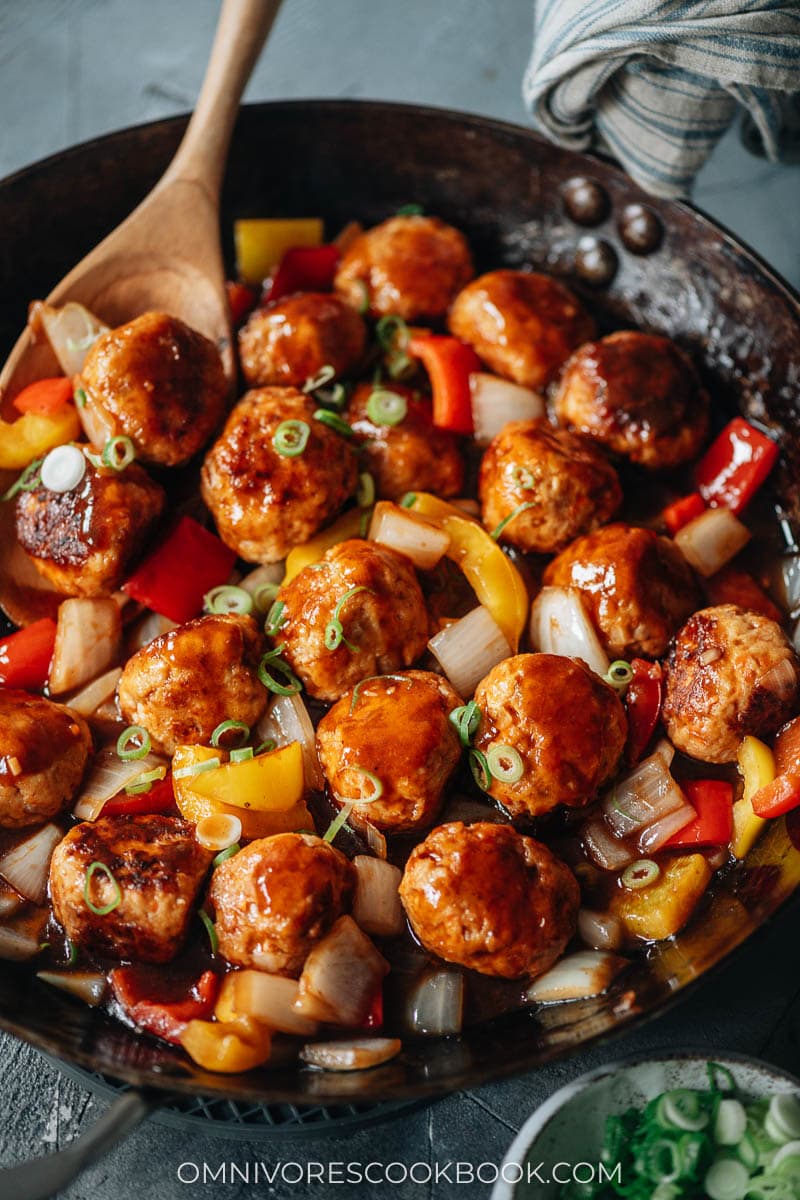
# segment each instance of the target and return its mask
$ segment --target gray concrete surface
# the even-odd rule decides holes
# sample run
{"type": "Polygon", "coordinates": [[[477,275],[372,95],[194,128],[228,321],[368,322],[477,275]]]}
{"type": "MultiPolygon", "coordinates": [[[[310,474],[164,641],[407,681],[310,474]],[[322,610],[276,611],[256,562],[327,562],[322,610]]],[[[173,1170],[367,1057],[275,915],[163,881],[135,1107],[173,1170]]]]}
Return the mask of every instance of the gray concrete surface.
{"type": "MultiPolygon", "coordinates": [[[[394,1195],[400,1200],[488,1195],[488,1184],[447,1182],[376,1187],[329,1184],[294,1185],[277,1177],[275,1184],[182,1183],[177,1172],[181,1163],[249,1163],[342,1162],[497,1162],[528,1113],[558,1086],[594,1065],[628,1053],[694,1045],[715,1054],[729,1049],[759,1055],[800,1072],[800,969],[795,956],[797,916],[785,914],[726,968],[658,1021],[580,1057],[524,1077],[449,1098],[391,1124],[333,1141],[317,1139],[302,1143],[228,1142],[207,1134],[187,1135],[150,1122],[64,1193],[67,1200],[175,1200],[179,1197],[298,1197],[394,1195]]],[[[115,128],[187,109],[196,95],[216,15],[216,0],[0,0],[0,176],[72,143],[115,128]]],[[[287,0],[247,94],[250,99],[315,96],[384,98],[431,103],[524,122],[519,86],[532,32],[531,0],[287,0]]],[[[748,156],[731,130],[701,175],[695,197],[698,204],[749,242],[795,284],[800,284],[800,243],[797,220],[800,168],[776,168],[748,156]]],[[[18,1042],[0,1037],[0,1166],[62,1147],[97,1118],[104,1105],[18,1042]]]]}

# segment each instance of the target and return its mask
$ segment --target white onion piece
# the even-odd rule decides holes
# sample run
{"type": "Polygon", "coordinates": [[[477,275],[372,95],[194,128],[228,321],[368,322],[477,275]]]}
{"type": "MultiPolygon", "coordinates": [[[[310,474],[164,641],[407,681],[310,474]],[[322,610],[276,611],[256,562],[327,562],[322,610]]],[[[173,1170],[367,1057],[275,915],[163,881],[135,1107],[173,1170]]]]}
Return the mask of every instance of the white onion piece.
{"type": "Polygon", "coordinates": [[[46,303],[39,303],[32,307],[32,316],[40,321],[46,335],[65,375],[71,376],[81,371],[88,351],[101,334],[107,332],[108,327],[86,308],[77,302],[71,301],[59,308],[46,303]]]}
{"type": "Polygon", "coordinates": [[[593,862],[604,870],[615,871],[622,869],[634,861],[637,856],[635,851],[619,840],[612,834],[602,817],[596,817],[584,825],[581,836],[585,850],[593,862]]]}
{"type": "Polygon", "coordinates": [[[12,888],[0,881],[0,920],[4,920],[11,916],[21,908],[24,902],[23,897],[12,888]]]}
{"type": "Polygon", "coordinates": [[[153,639],[177,628],[177,623],[162,615],[147,610],[131,627],[126,644],[130,646],[131,653],[150,643],[153,639]]]}
{"type": "Polygon", "coordinates": [[[369,539],[405,555],[421,570],[433,569],[445,554],[450,544],[450,539],[447,533],[431,524],[418,515],[388,501],[379,501],[374,508],[368,535],[369,539]]]}
{"type": "Polygon", "coordinates": [[[683,793],[671,775],[663,757],[660,753],[654,753],[617,781],[603,801],[602,807],[605,818],[612,831],[620,838],[636,833],[684,807],[686,803],[683,793]]]}
{"type": "Polygon", "coordinates": [[[677,531],[674,541],[692,567],[703,577],[708,577],[716,573],[737,554],[750,539],[751,535],[746,526],[727,508],[710,508],[677,531]]]}
{"type": "Polygon", "coordinates": [[[544,397],[528,388],[485,372],[477,372],[470,375],[470,383],[475,440],[479,446],[487,446],[509,421],[526,421],[543,417],[546,411],[544,397]]]}
{"type": "Polygon", "coordinates": [[[195,827],[195,839],[203,847],[215,853],[225,850],[239,842],[242,834],[242,824],[240,819],[232,814],[212,813],[198,821],[195,827]]]}
{"type": "Polygon", "coordinates": [[[778,698],[791,702],[793,697],[797,681],[796,669],[794,663],[787,659],[783,659],[759,678],[759,687],[764,693],[771,694],[778,698]]]}
{"type": "Polygon", "coordinates": [[[609,659],[601,644],[593,624],[587,612],[579,591],[573,588],[545,587],[540,591],[532,606],[530,622],[530,637],[534,648],[542,652],[580,659],[601,677],[609,670],[609,659]]]}
{"type": "Polygon", "coordinates": [[[98,708],[114,695],[122,670],[118,666],[104,673],[64,701],[73,711],[87,718],[95,713],[98,708]]]}
{"type": "Polygon", "coordinates": [[[47,910],[39,909],[32,913],[25,913],[0,926],[0,959],[15,961],[25,961],[36,957],[39,953],[48,915],[47,910]]]}
{"type": "Polygon", "coordinates": [[[45,899],[50,862],[55,847],[63,838],[63,831],[55,824],[47,824],[18,844],[0,859],[0,875],[18,892],[29,901],[39,905],[45,899]]]}
{"type": "Polygon", "coordinates": [[[308,790],[321,791],[324,787],[324,778],[317,754],[314,727],[301,695],[275,696],[256,728],[255,733],[256,745],[272,738],[279,748],[295,741],[299,743],[302,752],[305,783],[308,790]]]}
{"type": "Polygon", "coordinates": [[[683,806],[668,814],[644,828],[639,835],[637,846],[644,853],[656,853],[671,837],[696,819],[697,813],[691,805],[686,802],[683,806]]]}
{"type": "Polygon", "coordinates": [[[79,820],[93,821],[99,816],[106,801],[117,795],[125,787],[142,774],[164,765],[165,760],[151,753],[138,760],[123,761],[118,757],[115,746],[109,746],[102,749],[95,757],[89,773],[84,782],[72,814],[79,820]]]}
{"type": "Polygon", "coordinates": [[[298,994],[298,985],[296,980],[252,970],[241,970],[234,973],[233,996],[233,1005],[237,1014],[247,1015],[269,1026],[272,1030],[304,1037],[313,1036],[317,1033],[318,1022],[299,1013],[293,1006],[298,994]]]}
{"type": "Polygon", "coordinates": [[[398,889],[402,876],[401,870],[390,863],[364,855],[356,855],[352,861],[356,874],[356,889],[352,913],[356,922],[365,932],[380,936],[394,936],[400,934],[406,926],[398,889]]]}
{"type": "Polygon", "coordinates": [[[353,808],[347,818],[347,822],[363,839],[376,858],[386,861],[388,854],[388,848],[385,835],[367,819],[353,808]]]}
{"type": "Polygon", "coordinates": [[[613,914],[606,912],[598,912],[581,907],[578,914],[577,929],[581,940],[589,947],[596,950],[617,950],[622,946],[624,938],[624,932],[622,924],[613,914]]]}
{"type": "Polygon", "coordinates": [[[389,972],[389,965],[373,944],[350,916],[342,916],[335,923],[327,935],[312,948],[306,960],[298,985],[298,993],[293,1005],[296,1011],[313,1019],[348,1026],[359,1026],[365,1020],[382,979],[389,972]]]}
{"type": "Polygon", "coordinates": [[[781,559],[780,566],[779,586],[784,601],[784,605],[792,618],[800,617],[800,555],[794,554],[781,559]]]}
{"type": "Polygon", "coordinates": [[[584,950],[564,957],[552,968],[533,982],[527,991],[527,999],[534,1003],[543,1003],[584,999],[596,996],[605,991],[613,980],[628,964],[628,960],[605,951],[595,950],[584,950]]]}
{"type": "Polygon", "coordinates": [[[46,489],[58,493],[65,493],[73,490],[84,478],[87,461],[83,451],[75,445],[66,444],[56,447],[48,452],[42,464],[40,472],[41,483],[46,489]]]}
{"type": "Polygon", "coordinates": [[[309,1044],[303,1047],[300,1052],[300,1058],[309,1065],[326,1070],[341,1071],[362,1070],[372,1068],[388,1061],[393,1058],[401,1051],[402,1045],[399,1039],[383,1038],[363,1038],[349,1041],[337,1041],[309,1044]]]}
{"type": "Polygon", "coordinates": [[[464,980],[462,974],[446,969],[424,973],[409,994],[406,1006],[406,1017],[409,1027],[417,1033],[432,1035],[453,1035],[461,1032],[463,1021],[464,995],[464,980]]]}
{"type": "Polygon", "coordinates": [[[667,768],[670,768],[675,754],[675,748],[666,737],[662,737],[655,745],[651,755],[659,755],[663,760],[667,768]]]}
{"type": "Polygon", "coordinates": [[[437,633],[428,643],[428,648],[437,660],[457,693],[465,699],[472,696],[477,685],[493,667],[511,655],[512,651],[503,633],[487,609],[480,605],[464,617],[437,633]]]}
{"type": "Polygon", "coordinates": [[[104,997],[107,985],[106,976],[100,972],[80,971],[43,971],[37,973],[37,978],[51,986],[55,987],[77,997],[91,1007],[95,1007],[100,1004],[104,997]]]}
{"type": "Polygon", "coordinates": [[[50,692],[55,695],[69,691],[93,679],[111,666],[119,652],[121,637],[121,621],[119,608],[111,597],[71,598],[59,604],[54,652],[50,666],[48,682],[50,692]]]}

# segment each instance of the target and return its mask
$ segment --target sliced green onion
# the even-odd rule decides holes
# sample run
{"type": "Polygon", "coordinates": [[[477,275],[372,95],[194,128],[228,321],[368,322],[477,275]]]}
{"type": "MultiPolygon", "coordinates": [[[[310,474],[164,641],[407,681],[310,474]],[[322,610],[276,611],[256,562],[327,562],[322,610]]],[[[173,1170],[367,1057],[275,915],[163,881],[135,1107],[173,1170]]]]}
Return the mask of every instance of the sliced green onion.
{"type": "Polygon", "coordinates": [[[231,763],[236,763],[251,760],[254,756],[254,752],[253,747],[247,746],[246,747],[236,748],[230,751],[229,758],[231,763]]]}
{"type": "Polygon", "coordinates": [[[785,1141],[800,1138],[800,1103],[792,1094],[780,1094],[772,1097],[769,1104],[767,1117],[784,1135],[781,1140],[785,1141]]]}
{"type": "Polygon", "coordinates": [[[359,523],[359,537],[366,538],[371,521],[372,513],[372,508],[362,508],[359,523]]]}
{"type": "Polygon", "coordinates": [[[66,944],[68,948],[68,954],[67,963],[71,966],[76,963],[78,956],[78,952],[76,944],[68,939],[66,944]]]}
{"type": "Polygon", "coordinates": [[[416,493],[410,492],[406,492],[399,502],[400,507],[409,509],[413,507],[417,499],[416,493]]]}
{"type": "Polygon", "coordinates": [[[290,667],[281,657],[283,644],[263,656],[257,671],[259,680],[271,691],[279,695],[292,695],[301,691],[302,685],[299,679],[295,676],[290,667]],[[273,671],[277,673],[278,679],[274,678],[273,671]],[[285,683],[281,683],[281,678],[285,679],[285,683]]]}
{"type": "Polygon", "coordinates": [[[253,610],[253,597],[243,588],[233,585],[220,585],[210,590],[204,597],[204,608],[207,613],[249,615],[253,610]]]}
{"type": "Polygon", "coordinates": [[[221,762],[220,757],[215,757],[203,761],[194,763],[178,769],[173,772],[173,778],[178,779],[195,776],[217,768],[221,766],[221,762]]]}
{"type": "Polygon", "coordinates": [[[218,948],[218,937],[214,923],[206,911],[201,908],[198,913],[200,919],[205,927],[208,937],[212,956],[217,954],[218,948]]]}
{"type": "Polygon", "coordinates": [[[747,1117],[744,1107],[738,1100],[731,1098],[724,1098],[718,1105],[714,1127],[714,1138],[718,1145],[729,1146],[735,1146],[739,1144],[745,1133],[747,1122],[747,1117]]]}
{"type": "Polygon", "coordinates": [[[404,352],[392,353],[387,360],[387,370],[391,379],[396,380],[400,379],[408,373],[413,364],[412,358],[404,352]]]}
{"type": "Polygon", "coordinates": [[[406,321],[397,315],[389,314],[384,316],[377,322],[375,330],[378,341],[384,350],[391,351],[405,350],[411,337],[406,321]]]}
{"type": "Polygon", "coordinates": [[[370,306],[370,291],[368,286],[364,280],[356,280],[355,285],[359,292],[360,298],[356,307],[359,314],[364,315],[368,313],[370,306]]]}
{"type": "Polygon", "coordinates": [[[320,368],[316,375],[308,377],[303,385],[302,391],[308,394],[313,392],[329,383],[335,378],[336,372],[335,368],[331,364],[326,364],[320,368]]]}
{"type": "Polygon", "coordinates": [[[118,471],[122,471],[135,461],[135,449],[133,441],[127,436],[119,435],[110,439],[103,448],[101,458],[103,466],[118,471]]]}
{"type": "Polygon", "coordinates": [[[602,679],[616,690],[620,691],[624,691],[632,681],[633,677],[633,671],[629,663],[624,660],[616,660],[611,663],[607,672],[602,679]]]}
{"type": "Polygon", "coordinates": [[[334,431],[342,436],[347,437],[353,436],[353,431],[351,426],[341,417],[336,413],[324,408],[318,408],[313,415],[314,418],[334,431]]]}
{"type": "Polygon", "coordinates": [[[89,865],[86,872],[83,894],[86,905],[95,915],[106,915],[116,909],[122,901],[122,892],[118,882],[109,867],[103,862],[96,860],[89,865]],[[101,906],[95,905],[91,899],[89,893],[91,881],[94,875],[98,871],[105,875],[113,885],[115,893],[112,899],[108,904],[101,906]]]}
{"type": "Polygon", "coordinates": [[[270,738],[271,739],[267,739],[254,749],[256,757],[262,753],[273,753],[277,748],[277,744],[275,740],[270,738]]]}
{"type": "Polygon", "coordinates": [[[759,1163],[759,1149],[755,1138],[750,1130],[746,1130],[743,1135],[741,1140],[736,1148],[736,1153],[739,1158],[750,1171],[754,1171],[757,1167],[759,1163]]]}
{"type": "Polygon", "coordinates": [[[670,1183],[677,1179],[680,1174],[681,1167],[678,1148],[674,1143],[666,1138],[658,1138],[645,1147],[644,1162],[644,1172],[654,1183],[670,1183]]]}
{"type": "Polygon", "coordinates": [[[38,948],[40,952],[44,952],[46,950],[50,948],[50,941],[43,941],[39,943],[38,948]]]}
{"type": "Polygon", "coordinates": [[[265,625],[265,632],[269,637],[273,637],[277,635],[285,623],[287,619],[284,615],[285,603],[280,600],[275,600],[272,605],[266,618],[265,625]]]}
{"type": "Polygon", "coordinates": [[[537,501],[527,501],[520,504],[497,525],[495,529],[491,532],[491,536],[494,540],[498,540],[500,536],[509,524],[511,522],[524,512],[537,506],[537,501]]]}
{"type": "Polygon", "coordinates": [[[742,1163],[732,1159],[721,1159],[714,1163],[706,1173],[703,1185],[709,1200],[743,1200],[748,1193],[750,1177],[746,1167],[742,1163]]]}
{"type": "Polygon", "coordinates": [[[495,744],[486,752],[486,759],[488,768],[493,778],[505,783],[514,783],[520,780],[524,773],[524,766],[522,758],[514,747],[504,744],[495,744]]]}
{"type": "Polygon", "coordinates": [[[423,206],[417,203],[409,203],[402,206],[396,210],[396,216],[415,216],[424,214],[424,210],[423,206]]]}
{"type": "Polygon", "coordinates": [[[734,1078],[730,1070],[722,1064],[717,1063],[712,1061],[707,1063],[707,1072],[709,1080],[709,1085],[712,1091],[732,1092],[736,1090],[736,1086],[734,1078]]]}
{"type": "Polygon", "coordinates": [[[310,427],[305,421],[298,419],[290,419],[280,423],[273,436],[272,443],[275,450],[284,457],[293,457],[302,454],[306,447],[310,434],[310,427]]]}
{"type": "Polygon", "coordinates": [[[84,408],[87,403],[87,396],[86,392],[82,387],[78,387],[74,393],[74,402],[78,408],[84,408]]]}
{"type": "Polygon", "coordinates": [[[331,388],[319,389],[316,393],[316,398],[317,402],[328,408],[340,411],[343,409],[347,399],[347,389],[343,383],[337,382],[331,388]]]}
{"type": "Polygon", "coordinates": [[[119,758],[124,761],[135,761],[143,758],[151,751],[151,740],[148,731],[140,725],[131,725],[120,734],[116,746],[116,751],[119,758]],[[135,739],[138,739],[138,744],[133,744],[135,739]]]}
{"type": "Polygon", "coordinates": [[[408,407],[406,399],[398,393],[383,388],[379,388],[372,391],[367,401],[366,410],[368,416],[374,424],[394,427],[400,424],[407,415],[408,407]]]}
{"type": "Polygon", "coordinates": [[[471,700],[468,704],[455,708],[449,715],[449,719],[456,729],[462,746],[466,749],[470,747],[474,736],[480,726],[481,712],[479,707],[475,701],[471,700]]]}
{"type": "Polygon", "coordinates": [[[482,790],[487,792],[491,789],[492,777],[486,756],[483,752],[471,746],[468,753],[469,764],[471,772],[475,781],[482,790]]]}
{"type": "Polygon", "coordinates": [[[261,613],[266,613],[277,597],[280,589],[280,585],[276,583],[266,583],[257,588],[252,596],[255,609],[261,613]]]}
{"type": "Polygon", "coordinates": [[[338,619],[332,618],[326,625],[324,633],[324,640],[325,648],[329,651],[335,651],[341,644],[344,639],[343,628],[342,624],[338,619]]]}
{"type": "Polygon", "coordinates": [[[509,476],[512,484],[522,489],[529,489],[533,487],[535,483],[535,479],[533,474],[529,469],[519,465],[515,465],[509,469],[509,476]]]}
{"type": "Polygon", "coordinates": [[[125,786],[125,793],[131,795],[142,794],[150,791],[152,787],[153,782],[164,779],[166,775],[166,766],[160,766],[135,778],[132,782],[125,786]]]}
{"type": "Polygon", "coordinates": [[[29,464],[22,472],[18,478],[0,498],[4,501],[12,499],[20,492],[29,492],[34,490],[40,485],[40,471],[44,458],[42,457],[29,464]]]}
{"type": "Polygon", "coordinates": [[[709,1122],[709,1114],[704,1107],[702,1094],[690,1089],[677,1089],[663,1094],[660,1098],[656,1110],[656,1116],[660,1124],[666,1128],[674,1128],[686,1131],[695,1132],[705,1128],[709,1122]]]}
{"type": "Polygon", "coordinates": [[[324,834],[322,836],[322,840],[327,842],[332,843],[339,832],[345,825],[353,806],[352,803],[345,803],[342,807],[337,815],[331,822],[324,834]]]}
{"type": "MultiPolygon", "coordinates": [[[[626,867],[622,874],[621,879],[623,886],[630,890],[640,890],[655,883],[661,873],[659,865],[652,860],[638,860],[626,867]]],[[[691,1128],[689,1125],[683,1128],[691,1128]]]]}
{"type": "Polygon", "coordinates": [[[234,730],[239,733],[239,744],[241,745],[246,742],[250,735],[250,729],[248,725],[241,721],[233,719],[227,719],[219,724],[214,730],[211,736],[211,745],[218,749],[220,745],[220,741],[224,735],[230,731],[234,730]]]}
{"type": "Polygon", "coordinates": [[[367,796],[347,797],[336,796],[340,803],[347,805],[362,804],[368,804],[377,800],[382,796],[384,789],[383,783],[376,774],[364,768],[356,766],[348,766],[344,770],[361,776],[372,785],[372,790],[367,796]]]}
{"type": "Polygon", "coordinates": [[[373,590],[363,585],[358,585],[349,589],[341,596],[334,609],[333,616],[338,619],[346,602],[355,595],[361,592],[367,592],[374,595],[373,590]]]}
{"type": "Polygon", "coordinates": [[[358,489],[356,495],[356,502],[359,507],[363,508],[367,508],[373,505],[375,501],[376,492],[374,478],[369,472],[361,472],[358,477],[358,489]]]}
{"type": "Polygon", "coordinates": [[[215,868],[217,867],[239,852],[241,848],[240,844],[237,842],[218,853],[212,861],[212,867],[215,868]]]}

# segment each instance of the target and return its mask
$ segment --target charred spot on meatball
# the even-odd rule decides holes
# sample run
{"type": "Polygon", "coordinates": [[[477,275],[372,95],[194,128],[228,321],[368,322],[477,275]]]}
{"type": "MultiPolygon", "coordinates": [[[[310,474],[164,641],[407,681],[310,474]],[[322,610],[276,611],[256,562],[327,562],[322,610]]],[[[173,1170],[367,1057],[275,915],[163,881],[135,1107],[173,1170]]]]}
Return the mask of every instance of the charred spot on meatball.
{"type": "Polygon", "coordinates": [[[83,718],[66,707],[16,689],[0,687],[0,828],[21,828],[49,820],[60,813],[73,799],[81,783],[92,748],[91,734],[83,718]]]}
{"type": "Polygon", "coordinates": [[[335,376],[346,375],[360,362],[366,343],[366,328],[360,315],[339,296],[321,293],[299,293],[255,310],[238,334],[239,355],[244,377],[250,386],[302,386],[308,379],[317,375],[323,366],[332,366],[335,376]]]}

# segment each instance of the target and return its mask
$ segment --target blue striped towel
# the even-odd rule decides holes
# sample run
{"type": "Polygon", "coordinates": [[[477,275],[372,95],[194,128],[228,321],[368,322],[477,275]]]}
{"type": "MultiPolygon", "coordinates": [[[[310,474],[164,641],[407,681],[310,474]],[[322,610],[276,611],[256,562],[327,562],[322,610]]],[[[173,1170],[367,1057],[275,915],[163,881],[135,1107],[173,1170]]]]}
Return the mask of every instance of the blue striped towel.
{"type": "Polygon", "coordinates": [[[639,183],[658,196],[686,196],[697,172],[735,115],[737,103],[747,108],[758,130],[768,159],[779,159],[782,139],[786,137],[790,95],[800,93],[800,4],[795,0],[541,0],[535,0],[535,44],[523,84],[523,96],[541,127],[553,140],[571,149],[599,148],[611,153],[639,183]]]}

